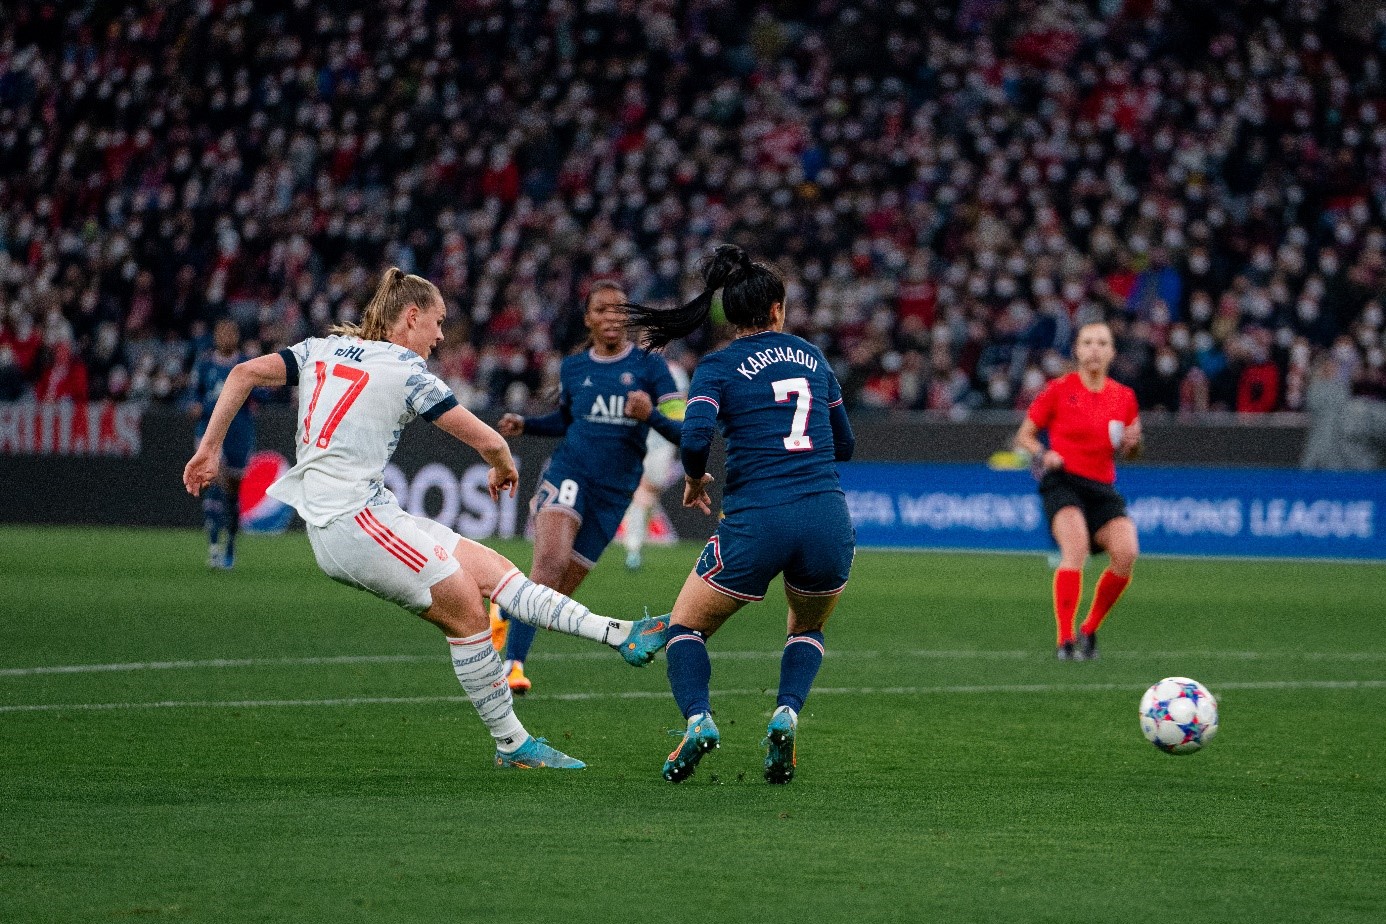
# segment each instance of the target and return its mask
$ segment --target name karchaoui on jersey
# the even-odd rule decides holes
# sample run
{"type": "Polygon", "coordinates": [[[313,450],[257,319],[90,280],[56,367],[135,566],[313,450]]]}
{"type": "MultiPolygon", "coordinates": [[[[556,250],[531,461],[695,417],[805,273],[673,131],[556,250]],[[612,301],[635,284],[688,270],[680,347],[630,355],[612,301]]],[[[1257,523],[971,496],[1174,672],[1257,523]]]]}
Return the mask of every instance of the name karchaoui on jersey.
{"type": "Polygon", "coordinates": [[[806,350],[792,346],[775,346],[749,354],[734,370],[748,380],[753,380],[757,374],[775,362],[791,362],[800,364],[815,372],[818,368],[818,360],[806,350]]]}
{"type": "Polygon", "coordinates": [[[392,343],[336,335],[323,338],[310,338],[282,352],[291,382],[298,385],[296,464],[267,490],[270,495],[295,508],[310,525],[322,528],[341,516],[352,515],[367,505],[395,502],[394,496],[384,487],[383,474],[405,426],[419,415],[431,421],[458,404],[449,386],[429,371],[422,356],[392,343]]]}

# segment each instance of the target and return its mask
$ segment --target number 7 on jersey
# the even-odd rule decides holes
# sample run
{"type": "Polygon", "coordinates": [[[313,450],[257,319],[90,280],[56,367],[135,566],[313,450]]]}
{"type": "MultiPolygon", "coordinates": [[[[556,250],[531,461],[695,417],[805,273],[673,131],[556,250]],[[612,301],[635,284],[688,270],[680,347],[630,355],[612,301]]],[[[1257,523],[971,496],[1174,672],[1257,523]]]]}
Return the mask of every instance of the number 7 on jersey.
{"type": "Polygon", "coordinates": [[[789,401],[791,395],[797,394],[798,398],[792,421],[790,434],[782,439],[786,449],[792,452],[809,450],[813,448],[812,438],[807,435],[808,418],[812,403],[812,396],[808,380],[803,376],[771,382],[776,402],[781,403],[789,401]]]}
{"type": "MultiPolygon", "coordinates": [[[[369,382],[369,374],[364,370],[338,364],[332,367],[331,376],[348,380],[350,384],[345,392],[332,408],[316,440],[316,448],[327,448],[337,426],[369,382]]],[[[310,440],[312,417],[328,376],[326,363],[318,360],[315,364],[316,383],[304,421],[303,443],[307,444],[310,440]]]]}

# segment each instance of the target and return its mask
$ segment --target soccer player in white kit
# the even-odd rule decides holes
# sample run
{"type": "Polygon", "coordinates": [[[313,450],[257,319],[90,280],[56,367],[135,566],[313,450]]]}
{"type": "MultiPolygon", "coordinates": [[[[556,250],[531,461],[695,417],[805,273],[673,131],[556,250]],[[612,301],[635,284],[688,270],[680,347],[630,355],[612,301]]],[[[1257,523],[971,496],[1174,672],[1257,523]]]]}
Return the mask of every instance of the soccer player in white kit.
{"type": "Polygon", "coordinates": [[[625,660],[638,667],[649,662],[668,640],[668,617],[647,617],[633,622],[600,617],[570,598],[530,581],[504,556],[436,522],[406,513],[383,483],[383,472],[406,424],[421,416],[476,450],[491,467],[488,477],[492,499],[516,490],[518,474],[506,442],[499,433],[459,405],[448,386],[428,371],[425,360],[441,340],[446,309],[437,288],[425,279],[393,268],[386,271],[359,325],[340,325],[327,338],[310,338],[290,348],[238,364],[229,375],[197,451],[184,469],[184,485],[195,496],[216,477],[227,428],[255,386],[299,385],[296,465],[268,490],[271,495],[294,507],[305,521],[317,564],[333,579],[399,605],[438,626],[448,639],[456,676],[496,741],[495,764],[500,767],[581,769],[585,765],[528,734],[516,716],[501,661],[492,646],[484,597],[490,597],[523,622],[596,640],[617,649],[625,660]]]}

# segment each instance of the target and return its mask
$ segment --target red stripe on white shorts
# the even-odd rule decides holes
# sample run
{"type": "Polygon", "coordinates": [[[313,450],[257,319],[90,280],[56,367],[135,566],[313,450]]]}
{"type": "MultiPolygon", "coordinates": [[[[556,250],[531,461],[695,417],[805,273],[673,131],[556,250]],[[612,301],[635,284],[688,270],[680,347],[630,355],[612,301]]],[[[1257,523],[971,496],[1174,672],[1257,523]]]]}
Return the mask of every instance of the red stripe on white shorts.
{"type": "Polygon", "coordinates": [[[421,566],[427,563],[428,556],[414,548],[395,534],[376,517],[370,509],[367,508],[361,512],[381,531],[382,535],[398,545],[401,551],[417,559],[421,566]]]}
{"type": "Polygon", "coordinates": [[[427,560],[421,553],[404,543],[372,516],[368,516],[367,510],[356,516],[354,521],[380,545],[416,573],[421,571],[427,560]]]}

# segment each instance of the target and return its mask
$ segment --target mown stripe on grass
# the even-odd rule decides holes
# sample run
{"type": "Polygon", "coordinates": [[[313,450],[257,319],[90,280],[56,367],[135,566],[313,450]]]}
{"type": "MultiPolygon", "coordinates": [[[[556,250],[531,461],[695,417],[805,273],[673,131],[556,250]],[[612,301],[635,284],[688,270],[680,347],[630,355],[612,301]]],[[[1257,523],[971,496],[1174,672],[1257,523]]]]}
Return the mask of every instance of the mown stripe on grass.
{"type": "MultiPolygon", "coordinates": [[[[418,705],[468,702],[467,697],[459,695],[410,697],[348,697],[344,698],[216,701],[211,700],[0,705],[0,713],[169,709],[230,709],[396,705],[418,705]]],[[[1012,684],[814,688],[813,695],[909,695],[1038,693],[1073,692],[1140,691],[1144,685],[1123,683],[1069,684],[1012,684]]],[[[1216,684],[1218,690],[1363,690],[1386,689],[1386,679],[1362,680],[1311,680],[1233,681],[1216,684]]],[[[652,700],[669,698],[665,691],[603,691],[530,695],[526,700],[577,701],[610,700],[652,700]]],[[[726,689],[712,692],[715,697],[765,696],[765,689],[726,689]]]]}
{"type": "MultiPolygon", "coordinates": [[[[116,672],[270,667],[333,666],[360,664],[413,663],[445,660],[446,654],[357,655],[153,661],[0,668],[0,678],[116,672]]],[[[1375,662],[1386,661],[1386,652],[1232,651],[1209,650],[1164,651],[1120,650],[1102,652],[1103,660],[1188,659],[1246,661],[1272,661],[1375,662]]],[[[890,651],[831,649],[826,653],[829,658],[854,659],[874,659],[884,657],[905,657],[929,660],[1050,660],[1051,652],[1036,649],[994,650],[903,649],[890,651]]],[[[593,661],[610,660],[613,654],[606,651],[539,653],[531,655],[531,660],[542,662],[593,661]]],[[[782,651],[776,650],[710,651],[713,660],[779,660],[782,651]]]]}

